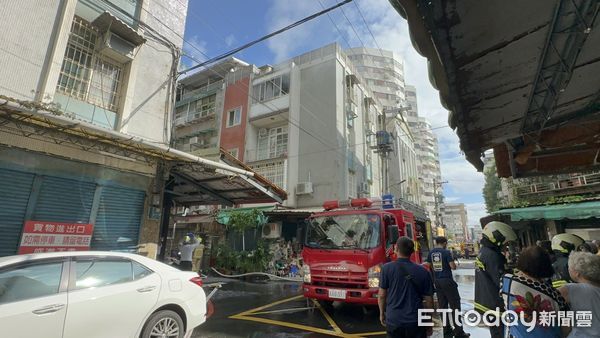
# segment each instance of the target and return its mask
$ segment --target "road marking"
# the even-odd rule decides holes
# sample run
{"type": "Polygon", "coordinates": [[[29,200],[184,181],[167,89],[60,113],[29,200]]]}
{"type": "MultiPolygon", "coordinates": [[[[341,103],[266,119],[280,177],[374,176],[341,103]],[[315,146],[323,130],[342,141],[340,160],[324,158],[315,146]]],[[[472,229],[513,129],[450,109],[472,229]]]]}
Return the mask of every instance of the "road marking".
{"type": "Polygon", "coordinates": [[[339,333],[343,333],[343,331],[342,331],[331,317],[323,308],[318,302],[317,300],[313,299],[312,300],[314,305],[317,307],[334,330],[334,331],[339,333]]]}
{"type": "Polygon", "coordinates": [[[354,335],[348,335],[343,333],[339,333],[331,330],[322,329],[314,327],[298,324],[263,318],[246,316],[235,315],[230,317],[230,318],[257,322],[261,323],[274,325],[287,327],[297,329],[302,331],[306,331],[339,337],[359,337],[354,335]]]}
{"type": "Polygon", "coordinates": [[[285,312],[292,312],[306,310],[314,309],[314,307],[304,307],[300,308],[293,308],[276,310],[266,311],[254,312],[250,313],[253,315],[266,314],[280,313],[285,312]]]}
{"type": "Polygon", "coordinates": [[[315,300],[311,300],[318,309],[329,324],[333,329],[326,329],[300,324],[258,317],[253,317],[256,315],[279,313],[289,311],[299,311],[312,309],[312,307],[300,308],[293,308],[262,311],[271,307],[303,298],[303,295],[299,295],[277,301],[252,309],[240,313],[229,317],[231,319],[250,321],[265,324],[287,327],[304,331],[312,332],[331,336],[349,338],[356,338],[370,336],[386,335],[385,331],[378,332],[352,333],[352,334],[343,332],[327,311],[315,300]]]}
{"type": "Polygon", "coordinates": [[[302,298],[304,298],[303,294],[289,298],[280,300],[260,307],[243,312],[237,315],[246,315],[255,313],[270,307],[278,305],[287,302],[302,298]]]}

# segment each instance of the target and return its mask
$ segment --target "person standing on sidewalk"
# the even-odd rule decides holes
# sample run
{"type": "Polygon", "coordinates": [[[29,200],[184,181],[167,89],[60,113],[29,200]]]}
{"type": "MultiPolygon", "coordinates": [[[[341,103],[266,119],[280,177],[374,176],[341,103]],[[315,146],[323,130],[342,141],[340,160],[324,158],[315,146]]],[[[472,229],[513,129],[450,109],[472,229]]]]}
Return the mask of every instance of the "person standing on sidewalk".
{"type": "Polygon", "coordinates": [[[200,245],[200,241],[195,237],[193,233],[188,233],[185,237],[183,243],[180,244],[181,259],[180,264],[180,269],[184,271],[191,271],[193,266],[192,262],[194,250],[200,245]]]}
{"type": "Polygon", "coordinates": [[[410,257],[414,251],[414,242],[409,237],[400,237],[397,242],[395,251],[398,259],[383,266],[381,273],[378,300],[381,324],[386,327],[388,337],[395,338],[424,338],[432,334],[432,327],[419,326],[419,309],[433,309],[433,287],[430,275],[426,269],[410,261],[410,257]]]}
{"type": "Polygon", "coordinates": [[[450,308],[453,312],[442,322],[446,324],[443,329],[444,333],[444,337],[452,337],[461,338],[471,336],[464,332],[462,324],[462,316],[457,316],[458,321],[454,324],[454,312],[461,312],[461,301],[458,289],[458,284],[453,280],[452,270],[455,270],[457,266],[453,259],[452,254],[447,248],[447,238],[440,236],[435,238],[436,247],[431,250],[427,258],[427,262],[433,272],[435,289],[437,294],[439,308],[442,309],[450,308]]]}

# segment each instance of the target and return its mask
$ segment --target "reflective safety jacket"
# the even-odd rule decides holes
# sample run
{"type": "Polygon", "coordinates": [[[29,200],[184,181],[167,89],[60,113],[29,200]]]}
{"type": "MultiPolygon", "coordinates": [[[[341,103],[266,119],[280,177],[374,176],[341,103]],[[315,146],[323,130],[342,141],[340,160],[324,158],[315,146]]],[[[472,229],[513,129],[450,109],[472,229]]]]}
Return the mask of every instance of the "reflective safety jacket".
{"type": "Polygon", "coordinates": [[[561,254],[556,254],[556,261],[552,265],[555,272],[552,278],[552,284],[554,288],[559,288],[567,284],[572,282],[569,274],[568,267],[568,256],[561,254]]]}
{"type": "Polygon", "coordinates": [[[503,301],[500,295],[500,282],[505,270],[506,259],[497,248],[491,248],[483,244],[475,263],[475,310],[483,314],[488,311],[495,311],[498,307],[501,312],[504,307],[503,301]]]}

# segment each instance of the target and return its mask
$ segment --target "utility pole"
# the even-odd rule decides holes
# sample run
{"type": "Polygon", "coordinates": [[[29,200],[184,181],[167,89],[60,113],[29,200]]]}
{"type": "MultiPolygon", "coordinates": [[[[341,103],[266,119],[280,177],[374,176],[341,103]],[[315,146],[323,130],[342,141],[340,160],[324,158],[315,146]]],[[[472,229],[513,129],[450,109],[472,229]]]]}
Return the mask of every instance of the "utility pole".
{"type": "Polygon", "coordinates": [[[377,145],[373,147],[376,151],[375,152],[381,155],[382,161],[382,176],[383,182],[382,191],[382,195],[389,193],[389,155],[393,150],[393,145],[391,136],[389,132],[387,131],[386,118],[387,111],[384,110],[382,115],[380,117],[380,127],[376,134],[377,145]]]}
{"type": "Polygon", "coordinates": [[[443,216],[441,215],[440,208],[440,196],[438,193],[438,186],[440,187],[444,184],[448,183],[447,181],[443,181],[439,182],[434,178],[433,182],[434,188],[434,200],[435,204],[436,220],[436,226],[440,227],[440,225],[443,229],[443,216]]]}
{"type": "Polygon", "coordinates": [[[408,109],[406,106],[389,110],[384,109],[379,121],[379,129],[376,134],[377,145],[371,148],[376,150],[375,152],[381,155],[382,161],[382,169],[381,167],[383,183],[382,195],[389,193],[389,154],[394,151],[394,138],[392,134],[387,131],[387,113],[398,114],[408,109]]]}

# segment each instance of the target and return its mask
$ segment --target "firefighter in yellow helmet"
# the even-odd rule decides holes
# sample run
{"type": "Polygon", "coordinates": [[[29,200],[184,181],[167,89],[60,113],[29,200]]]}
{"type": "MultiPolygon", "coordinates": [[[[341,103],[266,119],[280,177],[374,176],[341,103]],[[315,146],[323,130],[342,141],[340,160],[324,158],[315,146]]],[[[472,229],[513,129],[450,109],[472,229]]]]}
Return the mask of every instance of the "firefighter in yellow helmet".
{"type": "Polygon", "coordinates": [[[555,273],[552,279],[552,283],[553,287],[558,288],[572,282],[568,269],[568,258],[570,253],[578,248],[582,244],[585,242],[580,236],[564,233],[553,236],[551,243],[551,247],[556,259],[553,265],[555,273]]]}
{"type": "MultiPolygon", "coordinates": [[[[490,311],[499,316],[503,308],[503,301],[499,293],[500,289],[500,282],[506,268],[506,259],[502,252],[507,243],[512,242],[517,240],[517,235],[509,225],[498,221],[494,221],[487,224],[482,231],[482,239],[480,243],[481,248],[475,263],[475,310],[483,314],[489,315],[490,311]]],[[[503,332],[503,328],[500,321],[491,320],[490,322],[498,322],[499,326],[490,326],[491,338],[499,338],[504,337],[503,332]]]]}

